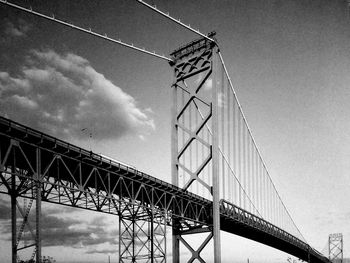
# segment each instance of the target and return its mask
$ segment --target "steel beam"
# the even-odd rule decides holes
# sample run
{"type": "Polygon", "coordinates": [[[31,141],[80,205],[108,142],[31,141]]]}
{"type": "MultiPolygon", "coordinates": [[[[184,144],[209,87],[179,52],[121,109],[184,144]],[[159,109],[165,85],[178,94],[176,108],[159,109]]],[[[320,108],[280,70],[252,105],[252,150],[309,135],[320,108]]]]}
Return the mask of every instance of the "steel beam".
{"type": "MultiPolygon", "coordinates": [[[[177,119],[176,117],[177,113],[177,91],[176,86],[173,86],[172,91],[172,97],[171,120],[171,175],[172,185],[179,186],[178,179],[178,168],[177,164],[178,144],[178,126],[176,125],[177,119]]],[[[179,219],[173,219],[172,234],[172,255],[173,263],[180,263],[180,258],[179,239],[176,233],[177,227],[175,226],[179,225],[179,219]]],[[[174,79],[176,78],[176,74],[174,71],[174,79]]]]}
{"type": "Polygon", "coordinates": [[[36,247],[35,245],[36,261],[38,263],[40,263],[42,259],[41,252],[41,186],[42,188],[41,179],[41,151],[38,147],[36,150],[36,170],[35,177],[36,185],[35,183],[36,193],[36,230],[35,241],[36,247]]]}
{"type": "Polygon", "coordinates": [[[17,196],[15,187],[13,187],[15,184],[15,175],[12,175],[11,178],[11,187],[12,185],[11,192],[11,216],[12,236],[12,263],[16,263],[17,261],[17,220],[16,205],[17,199],[16,201],[17,196]]]}
{"type": "Polygon", "coordinates": [[[212,101],[213,105],[212,122],[213,129],[212,140],[212,170],[213,184],[212,188],[213,202],[213,228],[214,250],[214,263],[221,263],[221,253],[220,230],[220,190],[219,157],[219,127],[218,120],[219,116],[218,101],[218,91],[223,84],[222,74],[219,71],[219,65],[220,61],[219,55],[219,51],[216,45],[213,50],[214,55],[213,57],[214,63],[212,87],[212,101]]]}

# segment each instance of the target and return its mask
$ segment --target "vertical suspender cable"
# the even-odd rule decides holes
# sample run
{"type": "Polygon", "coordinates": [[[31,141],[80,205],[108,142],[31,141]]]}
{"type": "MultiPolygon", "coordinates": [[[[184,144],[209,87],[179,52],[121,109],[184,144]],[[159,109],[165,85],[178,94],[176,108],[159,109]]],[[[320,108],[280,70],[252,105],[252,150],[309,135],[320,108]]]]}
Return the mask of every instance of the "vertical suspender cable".
{"type": "MultiPolygon", "coordinates": [[[[235,170],[239,177],[240,172],[239,167],[239,141],[238,136],[239,132],[238,113],[237,107],[236,106],[236,102],[234,102],[234,109],[235,109],[234,113],[235,119],[234,121],[235,127],[234,131],[235,135],[234,141],[235,141],[234,153],[234,157],[236,170],[235,170]]],[[[237,204],[240,204],[239,201],[240,200],[239,195],[240,194],[239,185],[237,181],[237,179],[235,179],[236,186],[235,191],[236,198],[237,200],[237,204]]]]}
{"type": "Polygon", "coordinates": [[[242,208],[242,192],[243,194],[242,187],[242,152],[242,139],[241,120],[242,119],[238,118],[238,132],[239,130],[238,137],[238,146],[239,154],[238,152],[239,162],[239,177],[238,175],[240,185],[239,192],[239,199],[240,199],[239,203],[242,208]]]}
{"type": "MultiPolygon", "coordinates": [[[[252,146],[250,138],[249,139],[249,145],[248,152],[249,168],[249,195],[252,196],[253,196],[253,189],[252,184],[253,186],[253,178],[252,173],[253,175],[252,159],[251,148],[252,146]]],[[[250,208],[252,213],[253,204],[251,202],[250,208]]],[[[252,197],[252,202],[254,202],[252,197]]]]}
{"type": "MultiPolygon", "coordinates": [[[[241,106],[239,102],[236,94],[231,80],[229,76],[224,62],[222,57],[220,53],[219,54],[220,58],[227,76],[229,82],[235,98],[237,102],[238,106],[239,109],[242,115],[243,119],[246,124],[246,125],[254,143],[254,145],[258,153],[259,157],[264,169],[268,173],[267,167],[263,159],[262,158],[259,150],[253,136],[252,135],[251,131],[247,122],[241,106]]],[[[275,190],[281,203],[283,206],[283,207],[295,228],[298,232],[302,239],[306,240],[305,239],[302,235],[300,231],[296,225],[289,212],[282,201],[272,181],[271,181],[273,189],[275,190]]],[[[268,175],[268,176],[270,179],[271,180],[270,176],[268,175]]]]}
{"type": "MultiPolygon", "coordinates": [[[[231,118],[231,104],[230,93],[226,87],[227,95],[227,111],[228,109],[227,116],[227,135],[228,143],[227,141],[228,149],[228,159],[232,166],[235,167],[232,165],[231,156],[231,151],[232,147],[231,142],[231,132],[230,130],[232,121],[231,118]]],[[[234,203],[234,201],[232,195],[233,188],[232,183],[232,175],[228,173],[228,178],[229,194],[228,196],[230,201],[233,203],[234,203]]]]}
{"type": "MultiPolygon", "coordinates": [[[[221,107],[221,116],[219,125],[219,129],[221,129],[221,149],[224,154],[227,152],[225,150],[227,147],[225,140],[225,99],[226,97],[224,96],[225,92],[224,81],[224,73],[223,69],[221,69],[222,65],[218,63],[218,70],[220,70],[220,86],[221,84],[218,105],[218,107],[221,107]]],[[[221,153],[221,158],[222,174],[221,172],[222,180],[221,179],[222,183],[223,190],[222,195],[223,193],[223,198],[226,199],[227,174],[225,172],[225,162],[223,157],[221,153]]]]}
{"type": "MultiPolygon", "coordinates": [[[[181,89],[181,108],[183,108],[185,104],[185,93],[183,89],[181,89]]],[[[181,134],[182,138],[182,142],[181,149],[185,144],[185,132],[182,128],[181,134]]],[[[182,168],[182,180],[183,182],[181,187],[183,187],[186,183],[186,179],[185,172],[182,168]]],[[[186,124],[185,118],[186,120],[186,115],[184,111],[182,114],[182,124],[184,128],[186,124]]],[[[184,152],[182,156],[183,162],[184,167],[186,167],[186,157],[184,152]]]]}
{"type": "MultiPolygon", "coordinates": [[[[188,104],[189,118],[188,128],[191,132],[192,130],[192,102],[190,102],[189,106],[188,104]]],[[[193,161],[192,154],[192,149],[193,143],[190,143],[189,148],[189,169],[192,174],[193,161]]],[[[191,190],[197,194],[199,193],[194,191],[196,191],[195,187],[192,182],[191,186],[191,190]]],[[[191,136],[192,135],[189,135],[189,139],[191,136]]],[[[190,180],[192,180],[191,177],[190,180]]]]}
{"type": "Polygon", "coordinates": [[[243,171],[242,175],[243,185],[243,191],[244,195],[243,204],[244,209],[248,211],[247,196],[247,151],[246,149],[247,145],[246,136],[246,132],[245,127],[243,121],[242,124],[242,130],[243,148],[242,147],[243,155],[242,154],[243,161],[243,171]]]}
{"type": "MultiPolygon", "coordinates": [[[[247,176],[246,169],[247,171],[246,158],[246,130],[244,124],[244,122],[242,122],[242,131],[243,149],[242,147],[243,153],[242,157],[243,173],[242,175],[243,179],[243,191],[245,192],[247,188],[246,184],[247,180],[247,176]]],[[[247,195],[244,195],[243,204],[244,209],[246,209],[247,211],[246,196],[247,195]]]]}

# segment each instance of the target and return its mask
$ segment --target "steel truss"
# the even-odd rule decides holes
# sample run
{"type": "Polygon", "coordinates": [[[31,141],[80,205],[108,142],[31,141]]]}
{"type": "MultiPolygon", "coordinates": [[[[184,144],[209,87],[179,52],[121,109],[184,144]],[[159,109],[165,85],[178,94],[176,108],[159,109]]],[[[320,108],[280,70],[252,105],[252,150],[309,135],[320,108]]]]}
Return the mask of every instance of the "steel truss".
{"type": "MultiPolygon", "coordinates": [[[[209,201],[145,174],[133,168],[108,159],[39,132],[4,118],[0,118],[0,192],[10,194],[14,205],[18,197],[24,197],[44,201],[117,215],[121,217],[122,223],[126,222],[134,216],[135,223],[140,224],[136,219],[147,222],[152,226],[148,229],[154,233],[147,244],[152,244],[151,255],[164,258],[155,262],[161,262],[165,257],[165,227],[160,225],[166,223],[171,225],[178,217],[188,221],[190,225],[203,224],[208,221],[211,205],[209,201]],[[148,211],[148,216],[141,220],[140,215],[135,212],[148,211]]],[[[38,226],[36,236],[37,255],[40,259],[40,226],[38,226]]],[[[40,223],[40,205],[37,205],[37,222],[40,223]]],[[[16,244],[16,234],[13,234],[13,244],[16,244]]],[[[13,212],[12,221],[15,225],[15,213],[13,212]]],[[[14,255],[14,263],[16,259],[14,255]]]]}
{"type": "Polygon", "coordinates": [[[157,262],[161,263],[166,262],[166,226],[167,222],[166,217],[166,212],[156,209],[150,209],[137,205],[129,205],[124,208],[119,217],[119,262],[157,262]]]}
{"type": "Polygon", "coordinates": [[[188,227],[183,220],[173,225],[173,263],[180,262],[180,248],[179,243],[183,244],[191,254],[188,263],[196,259],[201,262],[205,262],[200,253],[213,237],[214,243],[214,254],[215,262],[220,262],[220,231],[218,167],[218,123],[217,111],[218,95],[216,86],[220,80],[216,78],[217,72],[218,49],[214,41],[209,40],[216,34],[211,32],[208,37],[197,40],[175,51],[171,55],[173,59],[172,65],[175,73],[175,80],[172,86],[173,90],[172,137],[172,176],[173,184],[197,194],[202,193],[201,195],[213,201],[213,209],[211,215],[213,219],[212,224],[199,225],[194,228],[188,227]],[[209,230],[210,233],[203,241],[198,249],[194,249],[185,241],[185,234],[197,233],[209,230]]]}
{"type": "Polygon", "coordinates": [[[334,263],[342,263],[343,261],[343,237],[342,233],[336,233],[334,234],[330,234],[329,237],[328,247],[329,251],[329,260],[334,263]]]}
{"type": "Polygon", "coordinates": [[[30,259],[39,262],[38,259],[41,259],[40,232],[40,200],[36,202],[34,214],[31,213],[34,199],[30,199],[28,203],[26,199],[23,199],[23,206],[21,206],[17,197],[17,190],[15,186],[11,194],[11,204],[12,246],[12,256],[13,254],[12,262],[16,262],[23,259],[22,251],[31,254],[30,259]]]}
{"type": "MultiPolygon", "coordinates": [[[[201,254],[201,248],[190,250],[183,241],[186,234],[193,234],[207,231],[210,237],[213,227],[212,202],[192,193],[188,192],[129,167],[80,148],[4,118],[0,116],[0,193],[8,194],[13,196],[12,203],[14,208],[19,197],[26,197],[35,200],[49,202],[117,215],[126,215],[130,220],[130,212],[125,212],[140,207],[139,211],[153,211],[156,222],[166,221],[167,225],[173,226],[174,236],[178,237],[173,255],[180,250],[175,248],[181,242],[192,255],[201,254]],[[165,213],[164,218],[157,217],[160,213],[165,213]]],[[[276,248],[306,260],[310,258],[310,262],[329,262],[329,260],[297,238],[254,215],[225,201],[220,201],[220,227],[224,231],[246,237],[276,248]]],[[[40,204],[35,213],[39,215],[36,228],[37,250],[40,254],[40,204]]],[[[13,245],[18,241],[17,232],[13,237],[13,245]]],[[[13,213],[13,223],[18,213],[13,213]]],[[[154,222],[153,229],[159,230],[154,222]]]]}
{"type": "MultiPolygon", "coordinates": [[[[35,257],[36,262],[41,262],[41,230],[40,226],[41,206],[41,190],[39,177],[39,173],[33,170],[39,171],[38,162],[33,163],[31,169],[25,169],[16,167],[16,163],[15,152],[8,149],[4,155],[5,159],[0,158],[0,189],[2,185],[6,187],[7,192],[11,198],[11,209],[12,255],[12,262],[14,263],[20,260],[19,253],[25,251],[32,250],[31,255],[32,261],[35,257]],[[31,191],[31,197],[27,206],[25,201],[24,208],[19,204],[18,199],[25,191],[31,191]],[[36,199],[34,216],[30,216],[31,209],[34,201],[36,199]],[[24,235],[29,232],[30,237],[26,238],[24,235]],[[5,160],[7,160],[12,163],[8,166],[5,160]],[[23,219],[19,223],[18,221],[19,217],[23,219]],[[35,219],[30,221],[29,218],[35,219]],[[27,178],[31,178],[30,182],[27,178]],[[35,225],[32,224],[34,220],[35,225]],[[31,242],[30,245],[26,243],[31,242]]],[[[10,148],[18,148],[19,144],[18,141],[11,140],[10,148]]],[[[40,154],[37,150],[32,153],[36,156],[36,160],[40,158],[40,154]]],[[[4,156],[1,151],[0,150],[0,157],[4,156]]]]}

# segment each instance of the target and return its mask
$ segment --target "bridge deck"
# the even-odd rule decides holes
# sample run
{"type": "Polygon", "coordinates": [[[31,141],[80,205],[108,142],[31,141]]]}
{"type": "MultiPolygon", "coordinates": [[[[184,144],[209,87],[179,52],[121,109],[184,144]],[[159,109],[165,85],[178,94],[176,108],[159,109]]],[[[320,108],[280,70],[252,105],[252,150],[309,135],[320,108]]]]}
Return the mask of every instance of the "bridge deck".
{"type": "MultiPolygon", "coordinates": [[[[34,184],[39,180],[42,186],[42,200],[45,201],[118,215],[130,206],[140,206],[165,212],[169,225],[173,223],[174,219],[185,220],[192,228],[211,225],[212,221],[211,214],[212,202],[189,192],[139,171],[134,168],[91,152],[0,116],[0,192],[9,194],[12,188],[11,181],[12,174],[16,176],[16,189],[18,196],[34,198],[34,184]],[[39,178],[35,176],[39,174],[39,178]]],[[[309,257],[311,262],[328,262],[330,261],[304,242],[266,221],[234,205],[222,200],[221,205],[221,230],[245,237],[281,250],[307,261],[309,257]]]]}

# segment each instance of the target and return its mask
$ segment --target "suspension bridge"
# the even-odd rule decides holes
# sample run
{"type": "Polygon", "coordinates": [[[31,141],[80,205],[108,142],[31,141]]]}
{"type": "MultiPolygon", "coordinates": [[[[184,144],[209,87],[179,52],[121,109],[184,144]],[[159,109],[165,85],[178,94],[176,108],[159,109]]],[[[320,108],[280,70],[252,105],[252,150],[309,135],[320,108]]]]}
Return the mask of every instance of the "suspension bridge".
{"type": "Polygon", "coordinates": [[[341,255],[335,252],[331,258],[323,255],[306,242],[285,206],[270,176],[247,122],[229,76],[214,32],[205,35],[143,1],[139,3],[200,36],[201,37],[177,49],[167,57],[80,27],[7,1],[0,1],[0,3],[41,17],[167,61],[174,72],[174,80],[171,87],[173,103],[172,110],[172,165],[172,185],[124,164],[76,146],[6,118],[0,116],[0,192],[11,196],[12,246],[12,262],[17,262],[18,251],[33,248],[32,258],[40,263],[42,238],[41,227],[41,202],[48,202],[116,215],[119,219],[119,262],[166,262],[166,237],[167,227],[172,228],[172,248],[173,262],[205,262],[200,253],[207,245],[212,247],[215,262],[221,262],[220,230],[250,239],[288,253],[305,261],[327,263],[341,255]],[[199,248],[193,248],[186,240],[186,236],[206,232],[199,248]],[[25,226],[33,237],[33,243],[24,245],[21,239],[25,226]],[[35,199],[35,226],[31,225],[27,218],[35,199]],[[18,202],[18,198],[30,198],[28,204],[23,209],[18,202]]]}

